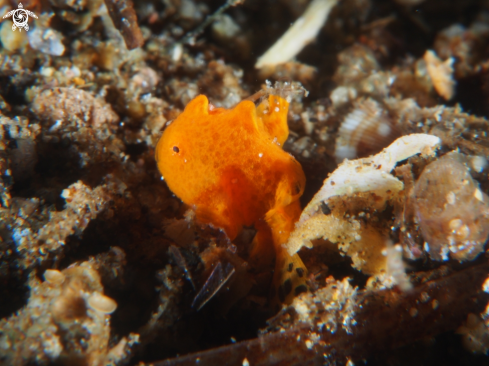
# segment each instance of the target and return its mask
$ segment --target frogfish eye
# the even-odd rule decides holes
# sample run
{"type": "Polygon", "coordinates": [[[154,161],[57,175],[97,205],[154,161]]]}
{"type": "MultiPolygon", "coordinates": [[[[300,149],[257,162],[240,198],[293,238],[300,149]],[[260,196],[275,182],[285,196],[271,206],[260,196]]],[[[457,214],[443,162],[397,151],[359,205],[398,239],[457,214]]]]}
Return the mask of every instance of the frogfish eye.
{"type": "Polygon", "coordinates": [[[173,146],[173,150],[175,153],[179,153],[180,150],[179,149],[177,146],[173,146]]]}
{"type": "Polygon", "coordinates": [[[295,188],[295,194],[299,194],[301,191],[301,187],[300,183],[296,183],[295,188]]]}

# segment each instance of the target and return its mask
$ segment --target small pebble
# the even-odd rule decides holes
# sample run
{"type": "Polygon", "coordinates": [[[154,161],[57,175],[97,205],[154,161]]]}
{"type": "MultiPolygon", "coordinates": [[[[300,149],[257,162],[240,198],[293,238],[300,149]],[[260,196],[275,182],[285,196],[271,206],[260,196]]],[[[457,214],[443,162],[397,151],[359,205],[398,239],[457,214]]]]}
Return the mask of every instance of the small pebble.
{"type": "Polygon", "coordinates": [[[9,20],[5,20],[1,25],[0,30],[0,40],[4,48],[9,51],[16,51],[24,48],[28,44],[28,39],[25,31],[18,31],[20,30],[13,31],[12,28],[13,22],[9,20]]]}

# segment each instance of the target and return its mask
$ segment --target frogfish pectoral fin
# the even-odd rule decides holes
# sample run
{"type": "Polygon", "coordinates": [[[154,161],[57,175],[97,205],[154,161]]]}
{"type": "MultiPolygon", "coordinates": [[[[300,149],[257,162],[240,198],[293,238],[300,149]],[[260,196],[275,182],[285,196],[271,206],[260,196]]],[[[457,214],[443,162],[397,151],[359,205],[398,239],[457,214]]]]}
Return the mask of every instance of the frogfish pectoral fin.
{"type": "Polygon", "coordinates": [[[276,256],[275,269],[272,285],[271,298],[271,303],[273,307],[282,304],[290,304],[293,300],[293,298],[303,292],[308,291],[307,281],[307,269],[297,253],[292,256],[289,255],[286,249],[282,244],[286,243],[301,212],[299,201],[293,201],[290,205],[283,207],[277,207],[269,211],[266,215],[266,220],[271,229],[272,233],[276,256]]]}
{"type": "Polygon", "coordinates": [[[284,248],[276,253],[276,260],[275,271],[272,284],[274,289],[271,293],[271,301],[272,307],[276,307],[276,305],[292,303],[293,299],[300,294],[308,291],[307,280],[307,269],[297,253],[292,256],[290,256],[285,248],[284,248]]]}

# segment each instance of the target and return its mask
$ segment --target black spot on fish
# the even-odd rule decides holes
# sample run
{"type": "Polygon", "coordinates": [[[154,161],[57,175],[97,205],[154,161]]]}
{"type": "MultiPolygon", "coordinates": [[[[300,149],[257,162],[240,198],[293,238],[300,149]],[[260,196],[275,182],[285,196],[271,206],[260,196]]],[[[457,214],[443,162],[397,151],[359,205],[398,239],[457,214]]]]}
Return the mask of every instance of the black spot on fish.
{"type": "Polygon", "coordinates": [[[284,289],[285,295],[286,296],[290,294],[292,290],[292,283],[291,279],[287,279],[284,283],[283,285],[284,289]]]}
{"type": "Polygon", "coordinates": [[[293,263],[289,263],[288,268],[288,270],[287,268],[288,272],[292,272],[293,268],[293,263]]]}
{"type": "Polygon", "coordinates": [[[302,278],[304,275],[304,269],[299,267],[300,268],[296,268],[296,273],[297,271],[298,276],[302,278]]]}
{"type": "Polygon", "coordinates": [[[302,284],[302,285],[297,286],[294,291],[295,295],[296,296],[300,294],[308,291],[307,286],[306,286],[302,284]]]}
{"type": "Polygon", "coordinates": [[[175,153],[179,153],[179,148],[177,146],[173,146],[173,150],[175,153]]]}

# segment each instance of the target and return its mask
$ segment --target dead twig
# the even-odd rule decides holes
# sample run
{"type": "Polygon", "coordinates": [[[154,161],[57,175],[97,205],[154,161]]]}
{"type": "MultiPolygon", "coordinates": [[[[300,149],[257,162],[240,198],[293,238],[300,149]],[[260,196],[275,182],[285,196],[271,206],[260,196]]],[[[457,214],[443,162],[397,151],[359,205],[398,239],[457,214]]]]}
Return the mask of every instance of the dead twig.
{"type": "Polygon", "coordinates": [[[115,27],[119,30],[125,42],[127,48],[130,50],[140,47],[144,44],[144,41],[142,33],[137,21],[137,17],[131,0],[105,0],[106,7],[115,27]]]}
{"type": "MultiPolygon", "coordinates": [[[[154,366],[221,365],[243,365],[245,359],[252,365],[312,365],[328,363],[335,364],[344,364],[349,359],[354,361],[367,358],[381,351],[395,348],[448,331],[456,329],[466,317],[468,313],[480,313],[486,305],[489,294],[482,292],[482,285],[489,272],[489,263],[483,263],[446,276],[426,281],[421,280],[412,291],[403,293],[393,290],[366,292],[358,296],[358,307],[355,318],[357,323],[352,328],[352,334],[347,334],[342,328],[334,333],[319,329],[313,325],[300,324],[281,332],[269,333],[256,339],[246,341],[155,363],[154,366]],[[310,336],[313,332],[320,336],[312,342],[310,336]]],[[[427,273],[426,279],[430,279],[430,273],[427,273]]]]}

